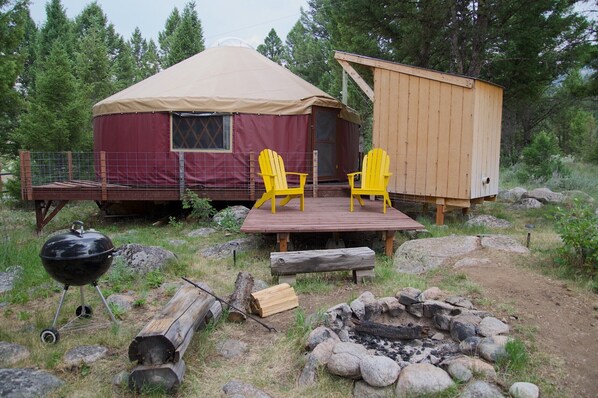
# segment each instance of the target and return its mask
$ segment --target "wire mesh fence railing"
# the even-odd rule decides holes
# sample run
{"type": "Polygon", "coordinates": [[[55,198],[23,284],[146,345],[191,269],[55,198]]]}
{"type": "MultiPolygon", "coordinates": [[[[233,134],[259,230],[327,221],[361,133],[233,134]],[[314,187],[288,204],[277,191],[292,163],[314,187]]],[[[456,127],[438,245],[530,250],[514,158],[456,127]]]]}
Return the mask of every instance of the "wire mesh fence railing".
{"type": "MultiPolygon", "coordinates": [[[[176,190],[183,194],[186,189],[221,191],[242,191],[251,196],[264,187],[259,172],[258,153],[253,152],[239,153],[153,152],[21,152],[21,176],[24,199],[33,189],[62,190],[74,189],[83,190],[139,189],[152,190],[176,190]]],[[[283,157],[287,171],[307,173],[311,184],[317,185],[317,164],[317,152],[288,152],[279,154],[283,157]]],[[[290,176],[290,184],[295,182],[290,176]]]]}

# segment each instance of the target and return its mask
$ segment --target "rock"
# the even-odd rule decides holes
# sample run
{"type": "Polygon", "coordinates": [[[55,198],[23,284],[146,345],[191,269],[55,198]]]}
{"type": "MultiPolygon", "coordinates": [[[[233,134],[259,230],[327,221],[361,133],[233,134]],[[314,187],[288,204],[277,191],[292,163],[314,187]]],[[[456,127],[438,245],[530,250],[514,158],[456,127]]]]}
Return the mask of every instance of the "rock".
{"type": "Polygon", "coordinates": [[[316,384],[316,374],[318,365],[318,361],[311,352],[307,357],[306,363],[298,379],[297,383],[299,387],[306,387],[311,386],[316,384]]]}
{"type": "Polygon", "coordinates": [[[227,339],[216,344],[216,351],[223,357],[229,359],[239,357],[249,351],[248,346],[246,343],[239,340],[231,339],[227,339]]]}
{"type": "Polygon", "coordinates": [[[361,320],[365,319],[365,303],[358,299],[354,299],[350,304],[351,309],[353,313],[357,318],[357,319],[361,320]]]}
{"type": "Polygon", "coordinates": [[[15,368],[13,369],[0,369],[0,397],[21,397],[25,398],[34,397],[44,397],[63,384],[63,381],[50,373],[41,370],[29,369],[23,369],[15,368]]]}
{"type": "Polygon", "coordinates": [[[329,339],[334,339],[332,340],[340,341],[339,337],[335,332],[328,328],[323,326],[319,326],[310,333],[307,339],[306,348],[311,351],[318,345],[323,342],[329,339]]]}
{"type": "Polygon", "coordinates": [[[465,383],[472,379],[473,375],[472,371],[463,364],[458,362],[454,362],[448,366],[447,371],[451,376],[455,380],[462,383],[465,383]]]}
{"type": "Polygon", "coordinates": [[[202,250],[199,254],[204,257],[209,258],[221,258],[233,255],[233,251],[235,251],[238,253],[248,250],[252,248],[257,247],[258,243],[258,238],[251,236],[253,237],[242,238],[230,241],[211,247],[202,250]]]}
{"type": "Polygon", "coordinates": [[[469,337],[476,335],[476,326],[481,322],[481,318],[469,315],[459,315],[451,318],[450,329],[451,337],[458,342],[462,341],[469,337]]]}
{"type": "Polygon", "coordinates": [[[480,337],[476,336],[471,336],[461,341],[459,345],[459,348],[461,352],[467,355],[477,355],[478,351],[478,347],[482,339],[480,337]]]}
{"type": "Polygon", "coordinates": [[[529,249],[524,246],[512,237],[504,235],[491,235],[489,236],[483,236],[481,239],[481,243],[482,247],[486,248],[499,250],[512,253],[529,254],[529,249]]]}
{"type": "Polygon", "coordinates": [[[420,296],[420,300],[424,301],[429,300],[438,300],[442,297],[443,293],[438,287],[430,287],[422,292],[420,296]]]}
{"type": "Polygon", "coordinates": [[[480,380],[476,380],[468,384],[461,393],[460,398],[503,398],[504,396],[499,388],[496,386],[480,380]]]}
{"type": "Polygon", "coordinates": [[[455,307],[448,303],[436,300],[428,300],[423,303],[423,316],[427,318],[431,318],[437,314],[443,314],[450,315],[454,311],[455,307]]]}
{"type": "MultiPolygon", "coordinates": [[[[496,379],[496,372],[493,366],[476,357],[461,356],[456,358],[453,358],[446,362],[450,368],[451,365],[458,364],[464,367],[469,370],[473,374],[477,374],[481,375],[485,378],[490,379],[496,379]]],[[[453,374],[449,370],[449,373],[453,374]]]]}
{"type": "Polygon", "coordinates": [[[113,377],[112,382],[112,384],[116,386],[123,387],[123,388],[128,386],[129,378],[129,372],[125,371],[121,371],[113,377]]]}
{"type": "Polygon", "coordinates": [[[508,190],[501,190],[498,192],[497,199],[502,202],[506,202],[511,203],[518,202],[527,191],[526,189],[520,187],[516,187],[508,190]]]}
{"type": "Polygon", "coordinates": [[[14,285],[22,275],[23,271],[23,267],[16,265],[18,266],[14,266],[7,268],[5,272],[0,272],[0,294],[10,291],[14,288],[14,285]]]}
{"type": "Polygon", "coordinates": [[[481,266],[491,264],[491,260],[487,258],[478,258],[466,257],[455,262],[453,266],[453,268],[471,267],[476,266],[481,266]]]}
{"type": "Polygon", "coordinates": [[[212,228],[200,228],[191,231],[187,233],[187,237],[193,237],[191,238],[201,237],[205,237],[210,235],[216,232],[216,229],[212,228]]]}
{"type": "Polygon", "coordinates": [[[334,347],[338,341],[333,338],[331,338],[317,345],[310,354],[314,359],[316,359],[319,365],[324,366],[327,364],[333,352],[334,347]]]}
{"type": "Polygon", "coordinates": [[[452,296],[445,300],[448,303],[456,307],[459,307],[467,309],[473,309],[474,307],[470,300],[467,299],[459,296],[452,296]]]}
{"type": "Polygon", "coordinates": [[[516,382],[510,387],[509,392],[513,398],[539,398],[539,388],[534,384],[526,382],[516,382]]]}
{"type": "Polygon", "coordinates": [[[576,190],[571,190],[562,192],[564,198],[563,202],[571,206],[575,201],[577,201],[591,205],[595,202],[594,198],[588,194],[582,191],[576,190]]]}
{"type": "Polygon", "coordinates": [[[404,242],[399,248],[394,255],[394,266],[399,272],[415,274],[438,268],[444,264],[447,259],[458,256],[463,256],[474,251],[479,249],[479,238],[472,236],[449,236],[447,237],[421,239],[404,242]]]}
{"type": "Polygon", "coordinates": [[[419,318],[423,317],[424,313],[424,304],[422,303],[417,303],[412,305],[406,306],[406,311],[411,314],[419,318]]]}
{"type": "Polygon", "coordinates": [[[378,305],[380,306],[382,314],[383,312],[393,317],[397,317],[401,315],[405,310],[405,306],[400,303],[396,297],[385,297],[378,300],[378,305]]]}
{"type": "Polygon", "coordinates": [[[421,290],[411,287],[406,287],[399,292],[396,296],[401,304],[406,305],[406,306],[422,302],[420,298],[421,290]]]}
{"type": "Polygon", "coordinates": [[[509,326],[496,318],[492,317],[487,317],[482,320],[478,326],[478,332],[481,336],[488,337],[494,336],[500,334],[505,334],[509,332],[509,326]]]}
{"type": "Polygon", "coordinates": [[[250,210],[246,207],[241,205],[236,205],[227,208],[219,212],[213,216],[213,220],[216,224],[221,225],[223,220],[228,217],[232,217],[238,225],[241,225],[247,216],[250,210]]]}
{"type": "Polygon", "coordinates": [[[376,387],[385,387],[394,383],[397,379],[401,370],[398,364],[391,359],[385,356],[367,356],[362,359],[359,366],[360,366],[361,375],[364,381],[370,385],[376,387]]]}
{"type": "Polygon", "coordinates": [[[130,311],[133,305],[134,299],[131,295],[125,294],[113,294],[108,296],[106,300],[108,304],[112,304],[118,307],[124,311],[130,311]]]}
{"type": "Polygon", "coordinates": [[[395,392],[398,398],[411,397],[440,392],[454,385],[452,380],[448,373],[434,365],[421,363],[410,365],[401,370],[395,392]]]}
{"type": "Polygon", "coordinates": [[[483,339],[478,346],[478,351],[481,357],[486,360],[490,362],[494,362],[503,357],[507,355],[506,350],[504,345],[500,344],[494,342],[484,341],[486,339],[483,339]]]}
{"type": "Polygon", "coordinates": [[[493,216],[489,215],[479,215],[469,220],[464,224],[467,226],[481,226],[489,228],[495,228],[500,229],[509,228],[513,225],[508,221],[503,219],[499,219],[493,216]]]}
{"type": "Polygon", "coordinates": [[[394,398],[395,395],[393,386],[383,387],[385,388],[378,387],[374,387],[363,381],[356,381],[353,390],[353,398],[394,398]]]}
{"type": "Polygon", "coordinates": [[[541,208],[543,205],[541,202],[535,199],[531,198],[525,198],[512,205],[511,208],[518,210],[522,210],[533,209],[541,208]]]}
{"type": "Polygon", "coordinates": [[[263,391],[258,389],[252,385],[236,380],[230,380],[222,388],[226,398],[273,398],[263,391]]]}
{"type": "Polygon", "coordinates": [[[537,188],[524,194],[521,198],[530,198],[535,199],[539,201],[544,204],[551,203],[562,203],[564,199],[564,194],[554,192],[547,188],[537,188]]]}
{"type": "Polygon", "coordinates": [[[118,248],[115,253],[115,256],[119,256],[124,259],[128,267],[135,272],[143,275],[151,271],[162,269],[168,262],[178,260],[175,254],[159,247],[151,246],[145,246],[137,244],[128,244],[118,248]]]}
{"type": "Polygon", "coordinates": [[[186,241],[182,240],[172,239],[174,240],[169,240],[169,243],[174,246],[180,246],[186,244],[186,241]]]}
{"type": "Polygon", "coordinates": [[[360,366],[360,362],[367,354],[367,350],[360,344],[341,342],[336,344],[333,349],[333,352],[327,364],[327,368],[330,373],[340,376],[354,379],[358,379],[361,377],[360,366]]]}
{"type": "Polygon", "coordinates": [[[450,329],[450,323],[453,317],[445,314],[438,314],[433,317],[434,324],[436,328],[440,330],[449,331],[450,329]]]}
{"type": "Polygon", "coordinates": [[[347,327],[343,327],[338,333],[339,338],[342,342],[346,342],[350,341],[349,331],[347,327]]]}
{"type": "Polygon", "coordinates": [[[445,335],[443,333],[439,332],[437,332],[430,337],[432,340],[441,341],[445,339],[445,335]]]}
{"type": "Polygon", "coordinates": [[[325,312],[324,317],[324,324],[333,330],[338,331],[342,329],[350,318],[352,314],[352,311],[348,304],[342,303],[330,308],[325,312]]]}
{"type": "Polygon", "coordinates": [[[270,287],[268,283],[263,280],[259,279],[254,279],[254,284],[252,289],[252,293],[269,288],[270,287]]]}
{"type": "Polygon", "coordinates": [[[22,360],[27,359],[30,355],[29,350],[24,346],[17,344],[8,342],[0,341],[0,366],[10,366],[22,360]]]}
{"type": "Polygon", "coordinates": [[[86,346],[78,346],[71,349],[65,353],[64,358],[64,366],[71,368],[75,368],[79,367],[83,365],[88,365],[94,362],[107,356],[108,352],[108,348],[98,345],[90,345],[86,346]]]}

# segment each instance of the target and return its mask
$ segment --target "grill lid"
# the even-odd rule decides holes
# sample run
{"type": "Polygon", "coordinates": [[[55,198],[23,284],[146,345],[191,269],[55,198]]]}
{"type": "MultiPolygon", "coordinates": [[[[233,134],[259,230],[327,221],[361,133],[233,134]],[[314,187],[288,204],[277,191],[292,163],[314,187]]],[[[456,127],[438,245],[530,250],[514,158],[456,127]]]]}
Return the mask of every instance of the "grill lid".
{"type": "Polygon", "coordinates": [[[79,221],[74,221],[69,232],[56,235],[47,240],[43,246],[40,253],[40,257],[45,260],[53,260],[57,261],[64,260],[75,260],[110,254],[114,251],[114,246],[111,240],[105,235],[93,230],[84,231],[83,222],[79,221]]]}

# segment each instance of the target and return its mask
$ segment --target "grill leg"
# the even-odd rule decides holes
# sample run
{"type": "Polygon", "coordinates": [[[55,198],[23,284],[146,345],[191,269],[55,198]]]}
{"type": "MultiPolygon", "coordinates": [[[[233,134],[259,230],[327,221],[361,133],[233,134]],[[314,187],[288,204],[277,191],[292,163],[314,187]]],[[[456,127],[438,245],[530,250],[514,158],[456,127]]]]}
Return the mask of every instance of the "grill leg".
{"type": "Polygon", "coordinates": [[[53,320],[52,327],[52,328],[56,328],[56,326],[60,311],[62,306],[67,292],[69,288],[69,285],[64,285],[64,288],[59,304],[53,320]]]}
{"type": "Polygon", "coordinates": [[[108,304],[105,299],[98,286],[96,281],[94,281],[93,284],[101,299],[113,323],[118,324],[118,323],[112,312],[109,307],[108,304]]]}
{"type": "Polygon", "coordinates": [[[85,306],[85,302],[84,297],[83,286],[80,286],[80,292],[81,302],[81,306],[84,310],[85,306]]]}

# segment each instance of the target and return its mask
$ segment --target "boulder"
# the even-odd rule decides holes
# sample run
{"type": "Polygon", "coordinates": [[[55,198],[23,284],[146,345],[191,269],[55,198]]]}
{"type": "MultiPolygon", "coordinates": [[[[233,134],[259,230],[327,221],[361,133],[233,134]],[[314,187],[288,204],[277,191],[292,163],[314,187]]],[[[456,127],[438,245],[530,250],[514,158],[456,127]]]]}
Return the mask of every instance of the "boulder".
{"type": "Polygon", "coordinates": [[[503,235],[490,235],[486,236],[481,236],[481,246],[484,248],[493,249],[507,252],[511,253],[524,254],[528,254],[530,253],[529,249],[524,246],[511,236],[503,235]]]}
{"type": "Polygon", "coordinates": [[[445,331],[449,331],[450,329],[450,323],[452,319],[452,316],[445,314],[436,314],[433,318],[434,324],[437,329],[445,331]]]}
{"type": "Polygon", "coordinates": [[[316,384],[316,374],[318,366],[318,361],[312,353],[308,354],[306,363],[298,379],[297,383],[299,387],[307,387],[312,386],[316,384]]]}
{"type": "Polygon", "coordinates": [[[404,242],[399,248],[394,255],[394,266],[399,272],[415,274],[438,268],[444,264],[446,260],[455,257],[465,255],[479,249],[479,238],[472,236],[450,236],[446,237],[421,239],[404,242]]]}
{"type": "Polygon", "coordinates": [[[0,341],[0,366],[10,366],[22,360],[27,359],[30,355],[30,351],[26,347],[19,344],[12,343],[8,342],[0,341]]]}
{"type": "Polygon", "coordinates": [[[407,287],[398,292],[396,296],[401,304],[408,306],[414,304],[422,302],[421,297],[421,290],[411,287],[407,287]]]}
{"type": "Polygon", "coordinates": [[[564,203],[571,205],[577,200],[577,201],[591,205],[595,203],[594,198],[588,194],[582,191],[576,190],[571,190],[562,192],[564,199],[564,203]]]}
{"type": "Polygon", "coordinates": [[[327,368],[330,373],[340,376],[355,379],[361,378],[360,364],[362,359],[367,355],[367,350],[362,345],[346,342],[342,342],[335,344],[332,354],[327,364],[327,368]]]}
{"type": "Polygon", "coordinates": [[[50,373],[41,370],[12,368],[14,369],[0,369],[0,397],[43,397],[48,395],[54,390],[62,385],[63,381],[50,373]]]}
{"type": "Polygon", "coordinates": [[[71,368],[77,368],[83,365],[88,365],[94,362],[107,356],[108,352],[108,348],[98,345],[89,345],[87,346],[78,346],[71,349],[65,353],[64,358],[64,366],[71,368]]]}
{"type": "Polygon", "coordinates": [[[385,297],[378,300],[378,304],[380,308],[382,313],[385,313],[393,317],[400,316],[405,310],[405,306],[399,302],[399,300],[395,297],[385,297]]]}
{"type": "Polygon", "coordinates": [[[310,333],[307,339],[306,348],[311,351],[318,345],[323,342],[329,339],[334,339],[332,340],[340,341],[339,337],[335,332],[328,328],[324,326],[319,326],[310,333]]]}
{"type": "Polygon", "coordinates": [[[507,355],[506,350],[504,345],[495,342],[491,340],[489,342],[487,339],[483,339],[478,346],[478,351],[480,356],[484,359],[490,362],[495,362],[501,358],[507,355]]]}
{"type": "Polygon", "coordinates": [[[480,380],[476,380],[468,384],[461,393],[460,398],[505,398],[501,391],[498,387],[492,384],[480,380]]]}
{"type": "Polygon", "coordinates": [[[410,365],[401,370],[395,391],[397,397],[401,398],[418,396],[440,392],[445,390],[454,385],[454,383],[448,373],[434,365],[421,363],[410,365]]]}
{"type": "Polygon", "coordinates": [[[471,370],[463,364],[458,362],[454,362],[449,364],[447,371],[451,376],[455,380],[461,383],[465,383],[473,378],[473,374],[471,370]]]}
{"type": "Polygon", "coordinates": [[[216,229],[212,228],[201,228],[190,231],[186,236],[194,238],[198,237],[203,237],[208,236],[216,232],[216,229]]]}
{"type": "Polygon", "coordinates": [[[467,226],[481,226],[489,228],[493,228],[502,229],[509,228],[513,225],[508,221],[503,219],[499,219],[493,216],[489,215],[481,215],[474,217],[469,220],[464,224],[467,226]]]}
{"type": "Polygon", "coordinates": [[[231,380],[223,386],[224,397],[229,398],[273,398],[263,391],[258,389],[250,384],[246,383],[236,380],[231,380]]]}
{"type": "Polygon", "coordinates": [[[252,248],[257,247],[258,243],[258,238],[253,236],[251,237],[237,239],[204,249],[199,254],[204,257],[209,258],[223,258],[232,255],[234,250],[238,253],[248,250],[252,248]]]}
{"type": "Polygon", "coordinates": [[[512,203],[518,202],[527,191],[526,189],[520,187],[516,187],[508,190],[499,190],[497,197],[498,201],[512,203]]]}
{"type": "Polygon", "coordinates": [[[476,336],[471,336],[459,342],[459,348],[461,352],[467,355],[477,355],[478,351],[478,347],[482,339],[480,337],[476,336]]]}
{"type": "Polygon", "coordinates": [[[540,208],[544,205],[541,202],[533,198],[524,198],[526,199],[522,199],[511,206],[512,209],[519,210],[535,209],[540,208]]]}
{"type": "Polygon", "coordinates": [[[349,320],[352,314],[352,310],[347,303],[342,303],[330,308],[325,312],[324,317],[324,324],[328,327],[337,332],[341,330],[349,320]]]}
{"type": "Polygon", "coordinates": [[[516,382],[510,387],[509,391],[510,395],[514,398],[539,398],[539,388],[534,384],[526,382],[516,382]]]}
{"type": "Polygon", "coordinates": [[[491,264],[491,260],[487,258],[482,258],[466,257],[459,260],[454,263],[453,268],[471,267],[476,266],[480,266],[487,265],[491,264]]]}
{"type": "Polygon", "coordinates": [[[108,296],[106,300],[108,303],[116,306],[124,311],[128,311],[132,308],[134,300],[133,296],[126,294],[113,294],[108,296]]]}
{"type": "Polygon", "coordinates": [[[463,297],[457,296],[452,296],[444,300],[448,303],[456,307],[458,307],[468,309],[473,309],[474,307],[470,300],[467,299],[463,297]]]}
{"type": "Polygon", "coordinates": [[[239,225],[241,225],[247,216],[250,210],[246,207],[241,205],[235,205],[222,210],[213,216],[213,220],[216,224],[221,225],[223,220],[228,217],[232,218],[239,225]]]}
{"type": "Polygon", "coordinates": [[[459,315],[452,318],[450,324],[450,332],[451,336],[455,341],[460,342],[468,338],[476,335],[476,326],[481,322],[481,318],[469,315],[459,315]]]}
{"type": "Polygon", "coordinates": [[[469,370],[473,374],[477,374],[481,375],[485,378],[490,379],[496,379],[496,372],[493,366],[476,357],[461,356],[456,358],[451,359],[447,362],[449,369],[449,373],[452,375],[450,368],[453,365],[458,365],[463,367],[469,370]]]}
{"type": "Polygon", "coordinates": [[[237,358],[243,355],[248,352],[249,348],[246,342],[234,339],[227,339],[216,344],[216,350],[218,354],[227,359],[237,358]]]}
{"type": "Polygon", "coordinates": [[[505,334],[509,332],[509,326],[496,318],[492,317],[487,317],[482,319],[482,320],[478,326],[478,332],[481,336],[488,337],[494,336],[500,334],[505,334]]]}
{"type": "Polygon", "coordinates": [[[177,256],[173,253],[160,247],[152,246],[145,246],[137,244],[128,244],[118,248],[114,255],[123,258],[128,267],[135,272],[143,275],[151,271],[162,269],[168,262],[177,260],[177,256]]]}
{"type": "Polygon", "coordinates": [[[363,381],[356,381],[353,390],[353,398],[395,398],[394,390],[393,386],[382,387],[374,387],[363,381]]]}
{"type": "Polygon", "coordinates": [[[8,268],[4,272],[0,272],[0,294],[7,292],[13,289],[16,282],[21,277],[23,272],[23,267],[16,265],[18,266],[12,266],[8,268]]]}
{"type": "Polygon", "coordinates": [[[564,194],[554,192],[547,188],[537,188],[524,194],[521,198],[530,198],[535,199],[539,201],[544,204],[551,203],[562,203],[564,199],[564,194]]]}
{"type": "Polygon", "coordinates": [[[412,305],[406,306],[406,311],[412,315],[416,316],[416,317],[420,318],[424,316],[424,304],[422,303],[417,303],[412,305]]]}
{"type": "Polygon", "coordinates": [[[444,314],[449,315],[455,310],[454,306],[448,303],[442,301],[434,300],[428,300],[423,303],[423,316],[427,318],[431,318],[438,314],[444,314]]]}
{"type": "Polygon", "coordinates": [[[442,290],[437,287],[434,286],[429,288],[425,290],[421,293],[420,298],[422,301],[431,300],[440,300],[443,295],[443,294],[442,290]]]}
{"type": "Polygon", "coordinates": [[[327,364],[333,352],[334,347],[338,341],[333,338],[331,338],[317,345],[310,354],[313,358],[317,360],[318,364],[323,366],[327,364]]]}
{"type": "Polygon", "coordinates": [[[385,356],[366,356],[360,363],[360,369],[363,380],[370,385],[376,387],[385,387],[394,383],[397,379],[401,370],[398,364],[391,359],[385,356]]]}

